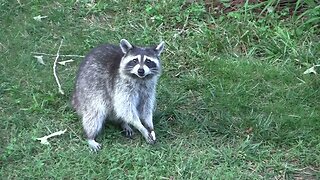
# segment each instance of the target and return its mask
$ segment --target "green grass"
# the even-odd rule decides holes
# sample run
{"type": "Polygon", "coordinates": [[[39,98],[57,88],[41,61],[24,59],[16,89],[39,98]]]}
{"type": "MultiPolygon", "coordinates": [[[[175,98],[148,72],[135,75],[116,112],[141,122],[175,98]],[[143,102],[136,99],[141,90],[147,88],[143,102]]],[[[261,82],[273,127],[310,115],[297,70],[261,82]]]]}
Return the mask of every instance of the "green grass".
{"type": "MultiPolygon", "coordinates": [[[[319,75],[309,74],[303,76],[303,72],[314,64],[320,64],[320,40],[318,26],[319,14],[316,7],[310,7],[303,16],[288,17],[286,11],[257,15],[245,8],[227,15],[215,16],[206,11],[204,4],[198,3],[185,4],[181,1],[167,1],[165,5],[157,1],[144,2],[140,1],[97,1],[93,5],[88,1],[45,1],[33,0],[28,2],[0,0],[0,138],[0,178],[5,179],[116,179],[120,178],[141,179],[289,179],[297,178],[308,179],[320,179],[320,108],[319,75]],[[94,46],[106,42],[117,44],[122,37],[135,44],[145,45],[156,44],[163,39],[166,43],[166,50],[162,56],[164,71],[158,86],[157,109],[154,120],[158,142],[152,146],[147,144],[138,132],[133,139],[126,139],[118,129],[111,125],[107,126],[97,140],[103,144],[103,149],[97,154],[89,152],[79,119],[70,106],[70,101],[76,70],[82,58],[73,58],[75,62],[62,66],[58,65],[58,73],[65,95],[59,94],[51,71],[55,56],[44,56],[45,66],[38,63],[31,52],[56,54],[61,38],[65,38],[60,53],[84,55],[94,46]],[[40,144],[36,139],[52,132],[67,129],[67,134],[51,139],[48,146],[40,144]],[[39,15],[46,16],[40,23],[32,18],[39,15]]],[[[59,58],[66,61],[71,58],[59,58]]]]}

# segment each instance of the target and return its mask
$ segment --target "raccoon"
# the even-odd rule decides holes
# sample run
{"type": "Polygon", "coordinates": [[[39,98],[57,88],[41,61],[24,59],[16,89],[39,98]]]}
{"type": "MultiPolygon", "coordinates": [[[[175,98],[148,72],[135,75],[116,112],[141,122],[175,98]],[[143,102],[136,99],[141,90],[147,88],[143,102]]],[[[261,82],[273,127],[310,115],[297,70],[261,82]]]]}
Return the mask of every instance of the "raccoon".
{"type": "Polygon", "coordinates": [[[160,55],[164,48],[164,41],[153,47],[140,47],[132,45],[127,40],[122,39],[119,46],[107,44],[99,46],[93,49],[86,55],[79,68],[75,83],[75,87],[72,99],[72,105],[78,114],[82,119],[82,124],[87,137],[89,146],[93,151],[97,151],[102,147],[95,139],[102,128],[106,119],[118,122],[128,137],[133,136],[132,126],[140,132],[148,143],[153,144],[156,140],[153,123],[153,115],[156,93],[156,87],[158,79],[161,73],[161,68],[160,55]]]}

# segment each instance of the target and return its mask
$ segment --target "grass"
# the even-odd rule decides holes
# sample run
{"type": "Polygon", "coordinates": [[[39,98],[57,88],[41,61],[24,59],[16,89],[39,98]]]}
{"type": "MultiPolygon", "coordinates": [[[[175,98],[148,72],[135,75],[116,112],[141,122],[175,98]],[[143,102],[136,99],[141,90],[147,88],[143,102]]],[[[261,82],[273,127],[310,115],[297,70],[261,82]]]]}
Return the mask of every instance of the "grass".
{"type": "MultiPolygon", "coordinates": [[[[64,1],[46,2],[35,0],[27,2],[0,0],[0,60],[0,122],[0,176],[4,179],[104,179],[108,178],[153,179],[320,179],[320,108],[319,75],[309,74],[303,76],[303,72],[314,64],[319,64],[320,51],[317,6],[309,8],[303,15],[288,18],[288,11],[270,12],[263,15],[257,15],[247,7],[226,15],[216,16],[206,11],[204,3],[186,4],[182,1],[168,1],[164,4],[153,0],[148,3],[140,1],[95,1],[64,1]],[[37,52],[56,54],[61,38],[65,38],[60,53],[84,55],[93,47],[104,42],[119,43],[120,38],[126,38],[134,44],[156,44],[162,39],[166,41],[166,50],[162,56],[164,71],[158,86],[158,105],[154,120],[158,141],[154,146],[147,145],[139,133],[132,140],[124,137],[118,129],[111,125],[107,126],[98,139],[103,145],[103,149],[97,154],[89,152],[79,119],[70,106],[70,101],[76,70],[82,58],[74,58],[75,62],[57,68],[65,95],[59,94],[52,73],[54,57],[44,56],[45,66],[37,62],[32,53],[37,52]],[[49,146],[42,145],[35,139],[62,129],[67,129],[67,133],[51,140],[49,146]],[[32,18],[39,15],[48,17],[38,21],[32,18]]],[[[60,58],[65,61],[71,58],[60,58]]]]}

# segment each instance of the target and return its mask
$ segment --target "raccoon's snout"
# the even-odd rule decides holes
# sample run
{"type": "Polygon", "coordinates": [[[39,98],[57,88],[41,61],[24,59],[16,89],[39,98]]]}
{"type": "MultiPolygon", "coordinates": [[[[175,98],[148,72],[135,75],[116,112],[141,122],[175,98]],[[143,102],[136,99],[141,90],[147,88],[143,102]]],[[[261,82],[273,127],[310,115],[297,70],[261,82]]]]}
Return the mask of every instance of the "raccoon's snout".
{"type": "Polygon", "coordinates": [[[139,68],[138,71],[138,75],[140,76],[144,76],[145,72],[143,68],[139,68]]]}

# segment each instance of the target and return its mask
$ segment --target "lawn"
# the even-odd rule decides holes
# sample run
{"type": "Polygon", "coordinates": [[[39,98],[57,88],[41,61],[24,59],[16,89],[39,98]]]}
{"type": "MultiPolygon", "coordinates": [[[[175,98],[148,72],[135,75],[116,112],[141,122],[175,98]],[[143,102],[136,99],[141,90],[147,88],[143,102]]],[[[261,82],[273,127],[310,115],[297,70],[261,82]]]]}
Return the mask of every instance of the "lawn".
{"type": "MultiPolygon", "coordinates": [[[[225,14],[217,14],[208,10],[208,4],[185,1],[115,1],[103,1],[75,0],[69,1],[11,0],[0,0],[0,138],[0,179],[184,179],[320,179],[320,79],[318,74],[304,74],[305,70],[320,62],[319,5],[309,4],[306,11],[290,16],[290,10],[272,11],[272,3],[261,5],[265,11],[259,14],[248,4],[236,11],[225,14]],[[90,152],[82,129],[81,121],[71,107],[70,102],[77,69],[84,55],[92,48],[103,43],[118,44],[121,38],[127,38],[131,43],[144,46],[157,44],[163,39],[167,45],[162,55],[163,73],[158,84],[157,95],[157,108],[154,118],[157,141],[156,145],[148,145],[137,131],[133,139],[125,138],[117,126],[108,124],[98,138],[104,147],[97,153],[90,152]],[[60,94],[54,78],[52,69],[60,43],[63,38],[63,43],[60,50],[60,55],[79,55],[70,57],[61,56],[57,61],[75,60],[63,66],[58,64],[56,70],[65,95],[60,94]],[[44,145],[35,139],[63,129],[68,129],[65,134],[49,139],[50,145],[44,145]],[[43,56],[44,65],[37,61],[35,52],[48,54],[43,56]]],[[[314,68],[319,74],[320,68],[314,68]]]]}

